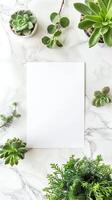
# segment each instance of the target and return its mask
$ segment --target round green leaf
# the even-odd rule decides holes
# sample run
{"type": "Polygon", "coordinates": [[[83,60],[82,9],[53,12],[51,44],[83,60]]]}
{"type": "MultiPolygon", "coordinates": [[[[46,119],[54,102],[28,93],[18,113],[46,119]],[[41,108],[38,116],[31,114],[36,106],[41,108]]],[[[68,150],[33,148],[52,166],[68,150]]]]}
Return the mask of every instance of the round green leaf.
{"type": "Polygon", "coordinates": [[[46,45],[48,45],[50,41],[50,38],[46,36],[42,38],[42,43],[46,45]]]}
{"type": "Polygon", "coordinates": [[[59,21],[59,14],[55,12],[53,12],[50,16],[50,18],[51,22],[56,23],[59,21]]]}
{"type": "Polygon", "coordinates": [[[53,33],[57,30],[56,29],[55,25],[52,25],[52,24],[48,26],[47,30],[49,34],[55,34],[53,33]]]}
{"type": "Polygon", "coordinates": [[[102,90],[103,95],[104,94],[108,94],[110,92],[110,88],[107,86],[108,87],[104,87],[102,90]]]}
{"type": "Polygon", "coordinates": [[[60,31],[56,31],[54,35],[56,37],[60,36],[62,32],[60,31]]]}
{"type": "Polygon", "coordinates": [[[63,28],[65,28],[69,26],[70,22],[68,18],[67,17],[63,17],[60,19],[60,23],[63,28]]]}

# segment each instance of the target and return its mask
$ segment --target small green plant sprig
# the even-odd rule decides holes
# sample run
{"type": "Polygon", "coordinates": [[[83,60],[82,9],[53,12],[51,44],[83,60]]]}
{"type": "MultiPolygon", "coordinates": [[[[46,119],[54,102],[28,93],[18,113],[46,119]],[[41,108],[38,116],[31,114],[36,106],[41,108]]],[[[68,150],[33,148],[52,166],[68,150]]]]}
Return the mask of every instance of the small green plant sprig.
{"type": "Polygon", "coordinates": [[[109,87],[105,87],[101,90],[103,91],[95,91],[94,94],[95,97],[94,98],[92,104],[97,107],[100,107],[110,103],[112,103],[112,98],[109,93],[110,93],[110,88],[109,87]]]}
{"type": "Polygon", "coordinates": [[[73,155],[68,161],[67,163],[60,167],[56,164],[51,164],[51,167],[53,171],[52,173],[48,175],[48,186],[44,190],[46,194],[46,199],[49,200],[111,200],[112,198],[112,170],[111,166],[104,164],[101,156],[96,156],[98,157],[94,160],[90,159],[86,157],[82,158],[83,159],[75,158],[73,155]]]}
{"type": "Polygon", "coordinates": [[[30,10],[22,10],[15,12],[12,16],[11,14],[11,18],[9,24],[10,22],[10,26],[13,32],[18,35],[22,36],[26,36],[31,34],[34,29],[37,22],[37,20],[35,16],[34,16],[30,10]]]}
{"type": "Polygon", "coordinates": [[[17,165],[21,159],[24,159],[25,154],[27,151],[26,143],[21,140],[17,138],[12,138],[14,139],[8,139],[6,143],[2,146],[0,148],[0,158],[4,160],[6,165],[7,164],[8,164],[12,166],[17,165]]]}
{"type": "Polygon", "coordinates": [[[21,116],[22,115],[18,113],[17,110],[18,103],[16,102],[14,102],[11,106],[11,114],[10,115],[0,114],[0,130],[2,128],[6,128],[10,126],[15,118],[20,118],[21,116]]]}
{"type": "Polygon", "coordinates": [[[68,18],[66,17],[61,17],[61,12],[64,4],[64,0],[63,0],[61,6],[59,13],[54,12],[50,15],[50,19],[52,23],[52,24],[49,25],[47,29],[48,33],[52,36],[50,37],[46,36],[42,38],[42,43],[48,47],[48,48],[59,47],[63,47],[63,45],[61,41],[60,42],[60,37],[64,29],[68,27],[70,22],[68,18]]]}
{"type": "Polygon", "coordinates": [[[78,25],[79,28],[85,30],[90,33],[89,34],[90,38],[89,39],[89,47],[93,47],[95,45],[100,41],[104,42],[107,46],[112,46],[112,1],[110,0],[95,0],[97,1],[91,0],[86,0],[85,3],[74,3],[74,6],[76,10],[80,12],[82,16],[81,19],[82,19],[78,25]]]}

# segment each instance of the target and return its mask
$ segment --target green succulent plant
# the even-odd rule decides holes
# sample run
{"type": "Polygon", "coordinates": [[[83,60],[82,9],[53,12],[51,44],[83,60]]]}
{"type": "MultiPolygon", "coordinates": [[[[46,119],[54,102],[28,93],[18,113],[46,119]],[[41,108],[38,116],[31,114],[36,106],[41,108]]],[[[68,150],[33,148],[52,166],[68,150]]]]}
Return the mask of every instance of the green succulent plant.
{"type": "Polygon", "coordinates": [[[100,41],[104,42],[106,45],[111,47],[112,45],[112,0],[96,0],[98,1],[90,0],[86,0],[85,4],[81,3],[74,3],[74,6],[76,10],[80,12],[82,16],[81,19],[81,20],[78,25],[79,28],[85,30],[89,33],[90,38],[89,39],[89,47],[93,47],[95,45],[100,41]]]}
{"type": "Polygon", "coordinates": [[[104,164],[101,156],[100,155],[94,160],[90,159],[86,157],[84,157],[80,159],[73,156],[69,159],[67,163],[60,167],[56,164],[52,164],[51,167],[53,171],[52,173],[48,175],[48,186],[44,190],[46,194],[46,199],[49,200],[111,200],[112,198],[112,170],[111,166],[104,164]]]}
{"type": "Polygon", "coordinates": [[[1,145],[0,152],[0,158],[2,158],[5,162],[5,164],[9,164],[12,165],[10,166],[17,165],[22,158],[23,160],[26,152],[27,152],[26,143],[21,140],[17,138],[12,138],[14,139],[8,139],[6,143],[2,146],[1,145]]]}
{"type": "Polygon", "coordinates": [[[101,90],[103,91],[95,91],[94,94],[95,97],[94,98],[92,104],[97,107],[100,107],[110,103],[112,103],[112,98],[109,93],[110,92],[110,88],[109,87],[105,87],[101,90]]]}
{"type": "Polygon", "coordinates": [[[14,102],[11,106],[11,114],[7,115],[3,114],[0,114],[0,130],[2,128],[6,128],[10,126],[14,120],[14,119],[22,117],[20,116],[22,115],[18,113],[17,110],[18,103],[16,102],[14,102]]]}
{"type": "Polygon", "coordinates": [[[51,24],[47,27],[47,31],[50,36],[45,36],[42,38],[42,42],[45,46],[46,44],[46,47],[50,48],[57,47],[63,47],[63,45],[61,41],[60,42],[60,37],[65,29],[66,28],[69,26],[70,22],[70,20],[66,17],[62,17],[61,14],[62,9],[64,5],[64,0],[62,0],[61,8],[60,8],[59,12],[55,12],[51,13],[50,18],[50,20],[52,24],[51,24]]]}
{"type": "Polygon", "coordinates": [[[34,29],[37,22],[37,20],[35,16],[34,16],[30,10],[22,10],[15,12],[12,16],[11,14],[10,25],[10,26],[13,32],[18,35],[25,36],[30,35],[34,29]]]}

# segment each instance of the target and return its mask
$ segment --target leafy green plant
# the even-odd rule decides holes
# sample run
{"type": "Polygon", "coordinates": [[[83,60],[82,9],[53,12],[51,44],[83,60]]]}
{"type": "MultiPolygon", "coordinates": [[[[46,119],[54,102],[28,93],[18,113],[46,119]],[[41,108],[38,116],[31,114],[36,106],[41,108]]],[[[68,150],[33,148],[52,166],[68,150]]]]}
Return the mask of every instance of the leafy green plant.
{"type": "Polygon", "coordinates": [[[22,10],[15,12],[12,16],[11,14],[10,25],[10,26],[13,32],[18,35],[22,36],[26,36],[31,34],[33,31],[37,22],[37,20],[35,16],[34,16],[30,10],[22,10]]]}
{"type": "Polygon", "coordinates": [[[11,114],[10,115],[0,114],[0,128],[6,128],[10,126],[15,118],[18,118],[22,116],[17,112],[17,108],[18,104],[19,103],[15,102],[11,105],[11,114]]]}
{"type": "Polygon", "coordinates": [[[100,41],[104,42],[107,46],[112,46],[112,0],[96,0],[98,1],[90,0],[86,0],[85,4],[81,3],[74,3],[74,6],[76,10],[80,12],[82,16],[81,19],[80,23],[78,25],[79,28],[85,30],[89,35],[90,36],[89,41],[89,47],[93,47],[95,45],[100,41]]]}
{"type": "Polygon", "coordinates": [[[54,12],[50,15],[50,19],[52,23],[52,24],[49,25],[47,29],[48,33],[52,36],[51,37],[45,36],[42,38],[42,43],[48,47],[48,48],[52,48],[57,46],[58,47],[63,47],[63,45],[61,41],[60,42],[60,37],[64,29],[68,27],[70,22],[68,18],[66,17],[61,17],[61,12],[64,4],[64,0],[63,0],[61,6],[60,11],[58,13],[54,12]]]}
{"type": "Polygon", "coordinates": [[[52,164],[51,167],[53,171],[53,173],[48,175],[48,186],[43,190],[46,192],[46,196],[47,200],[111,200],[112,198],[112,170],[111,166],[107,165],[102,162],[102,157],[100,156],[96,156],[98,157],[94,160],[86,158],[88,157],[81,158],[83,159],[76,158],[72,156],[67,163],[60,167],[56,164],[52,164]]]}
{"type": "Polygon", "coordinates": [[[27,152],[26,143],[21,140],[17,138],[12,138],[14,139],[8,139],[6,143],[2,146],[1,145],[0,152],[0,158],[4,159],[5,163],[6,164],[10,164],[11,166],[16,165],[17,165],[20,160],[23,159],[24,159],[25,153],[27,152]]]}
{"type": "Polygon", "coordinates": [[[107,104],[112,103],[112,98],[109,93],[110,92],[110,88],[109,87],[105,87],[101,90],[103,91],[96,91],[94,92],[94,96],[95,96],[92,103],[93,103],[94,106],[99,107],[103,106],[107,104]]]}

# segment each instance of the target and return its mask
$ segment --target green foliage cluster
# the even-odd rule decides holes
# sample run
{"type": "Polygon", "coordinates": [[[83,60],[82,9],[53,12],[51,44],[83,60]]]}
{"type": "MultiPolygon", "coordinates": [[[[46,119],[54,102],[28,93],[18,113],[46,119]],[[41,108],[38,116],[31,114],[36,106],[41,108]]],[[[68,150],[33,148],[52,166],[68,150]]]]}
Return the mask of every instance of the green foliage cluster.
{"type": "Polygon", "coordinates": [[[10,25],[10,26],[13,32],[17,34],[17,35],[26,36],[31,34],[35,27],[36,22],[37,24],[37,20],[36,18],[32,13],[30,10],[22,10],[15,12],[12,16],[11,14],[10,25]]]}
{"type": "Polygon", "coordinates": [[[94,96],[95,96],[92,103],[93,103],[94,106],[99,107],[103,106],[107,104],[112,103],[112,98],[109,93],[110,92],[110,88],[109,87],[105,87],[101,90],[103,91],[96,91],[94,92],[94,96]]]}
{"type": "Polygon", "coordinates": [[[52,36],[51,37],[45,36],[42,38],[42,43],[48,47],[48,48],[52,48],[57,46],[58,47],[63,47],[62,41],[61,43],[59,39],[59,38],[61,35],[63,31],[63,29],[67,28],[68,27],[70,22],[68,18],[66,17],[62,17],[61,18],[60,13],[53,12],[50,16],[50,21],[51,19],[52,24],[49,25],[47,29],[48,33],[52,36]]]}
{"type": "Polygon", "coordinates": [[[23,159],[24,159],[25,153],[27,152],[26,143],[25,143],[21,140],[17,138],[12,138],[14,139],[8,139],[6,143],[2,146],[1,145],[0,152],[0,158],[4,159],[5,163],[6,164],[10,164],[11,166],[16,165],[17,165],[20,160],[23,159]]]}
{"type": "Polygon", "coordinates": [[[51,167],[53,169],[53,173],[48,175],[48,187],[43,190],[46,192],[46,196],[47,200],[112,200],[112,168],[108,165],[107,165],[102,162],[102,158],[101,156],[97,156],[96,160],[89,159],[85,157],[81,159],[77,158],[74,158],[74,156],[72,156],[67,163],[60,167],[56,164],[52,164],[51,167]]]}
{"type": "Polygon", "coordinates": [[[22,116],[17,112],[17,108],[18,104],[17,102],[14,102],[11,107],[12,108],[11,113],[12,114],[8,115],[0,114],[0,128],[6,128],[10,126],[15,118],[18,118],[22,116]]]}
{"type": "Polygon", "coordinates": [[[112,46],[112,0],[95,0],[97,1],[91,0],[86,0],[85,4],[81,3],[74,3],[74,6],[76,10],[80,12],[83,17],[83,20],[81,20],[78,26],[81,29],[86,30],[91,29],[92,34],[91,35],[89,39],[89,47],[92,47],[98,43],[101,38],[102,38],[104,43],[108,46],[112,46]]]}

